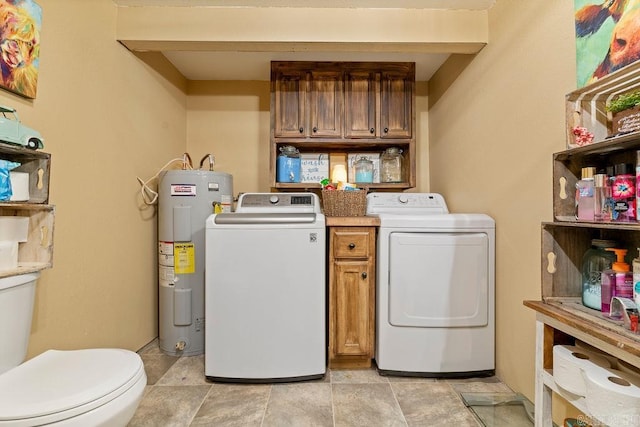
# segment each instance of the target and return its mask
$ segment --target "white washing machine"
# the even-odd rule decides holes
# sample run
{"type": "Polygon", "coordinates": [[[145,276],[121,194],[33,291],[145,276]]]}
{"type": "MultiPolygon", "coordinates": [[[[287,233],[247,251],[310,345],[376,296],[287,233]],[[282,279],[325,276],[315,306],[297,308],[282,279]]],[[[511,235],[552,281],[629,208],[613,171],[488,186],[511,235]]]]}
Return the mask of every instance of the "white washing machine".
{"type": "Polygon", "coordinates": [[[318,196],[312,193],[247,193],[241,195],[235,212],[211,215],[206,221],[205,319],[205,374],[210,380],[226,382],[280,382],[322,378],[326,371],[326,245],[325,218],[321,212],[318,196]]]}
{"type": "Polygon", "coordinates": [[[367,214],[380,217],[377,260],[376,346],[375,358],[380,374],[434,377],[464,377],[493,375],[495,371],[495,221],[485,214],[450,214],[442,196],[434,193],[370,193],[367,197],[367,214]]]}

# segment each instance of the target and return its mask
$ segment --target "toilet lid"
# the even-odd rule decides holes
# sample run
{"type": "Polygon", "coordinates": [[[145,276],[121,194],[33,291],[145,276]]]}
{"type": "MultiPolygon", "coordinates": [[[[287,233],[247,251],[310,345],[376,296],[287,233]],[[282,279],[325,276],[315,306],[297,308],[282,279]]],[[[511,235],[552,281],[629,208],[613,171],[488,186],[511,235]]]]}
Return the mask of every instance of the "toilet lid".
{"type": "MultiPolygon", "coordinates": [[[[0,375],[0,422],[45,416],[92,404],[101,405],[113,399],[131,387],[133,378],[144,368],[139,355],[131,351],[120,349],[89,349],[85,350],[64,351],[50,350],[0,375]]],[[[92,408],[88,407],[79,412],[81,413],[92,408]]]]}

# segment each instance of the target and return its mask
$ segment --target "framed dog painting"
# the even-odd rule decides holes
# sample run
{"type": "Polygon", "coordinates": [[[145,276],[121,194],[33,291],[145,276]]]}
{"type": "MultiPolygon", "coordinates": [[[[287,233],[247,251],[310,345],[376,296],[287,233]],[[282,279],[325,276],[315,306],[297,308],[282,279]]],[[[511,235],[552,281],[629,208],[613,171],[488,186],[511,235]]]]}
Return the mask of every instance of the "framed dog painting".
{"type": "Polygon", "coordinates": [[[35,99],[37,86],[39,65],[40,37],[42,14],[41,7],[32,0],[0,0],[0,87],[27,98],[35,99]]]}
{"type": "Polygon", "coordinates": [[[574,0],[575,10],[576,56],[578,87],[582,87],[606,75],[640,59],[640,0],[574,0]]]}

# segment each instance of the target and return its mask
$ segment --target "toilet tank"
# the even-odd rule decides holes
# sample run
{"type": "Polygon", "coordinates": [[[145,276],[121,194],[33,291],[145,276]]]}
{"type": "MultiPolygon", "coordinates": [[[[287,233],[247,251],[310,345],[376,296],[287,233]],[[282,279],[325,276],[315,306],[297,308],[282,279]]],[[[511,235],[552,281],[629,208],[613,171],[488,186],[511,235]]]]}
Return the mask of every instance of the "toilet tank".
{"type": "Polygon", "coordinates": [[[35,285],[40,273],[30,273],[0,278],[0,344],[0,374],[21,364],[26,356],[30,333],[35,293],[35,285]]]}

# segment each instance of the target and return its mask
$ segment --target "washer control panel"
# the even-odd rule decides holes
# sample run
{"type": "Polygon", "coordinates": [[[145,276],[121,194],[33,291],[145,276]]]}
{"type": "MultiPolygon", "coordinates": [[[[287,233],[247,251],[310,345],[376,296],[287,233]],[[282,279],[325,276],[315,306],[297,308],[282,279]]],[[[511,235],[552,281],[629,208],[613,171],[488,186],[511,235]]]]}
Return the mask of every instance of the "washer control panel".
{"type": "Polygon", "coordinates": [[[236,212],[258,212],[262,213],[289,212],[298,212],[302,213],[307,212],[316,213],[320,212],[319,200],[318,196],[312,193],[245,193],[240,195],[237,205],[236,212]]]}

